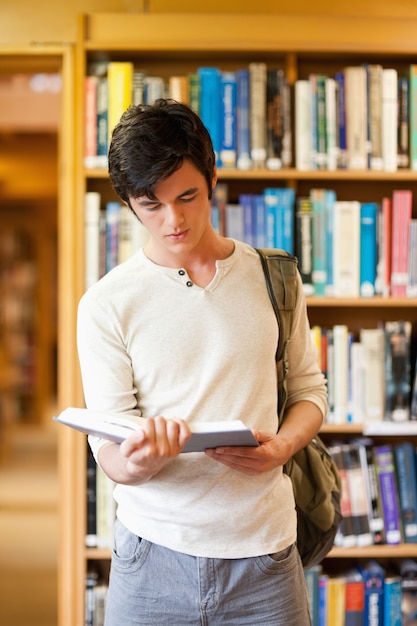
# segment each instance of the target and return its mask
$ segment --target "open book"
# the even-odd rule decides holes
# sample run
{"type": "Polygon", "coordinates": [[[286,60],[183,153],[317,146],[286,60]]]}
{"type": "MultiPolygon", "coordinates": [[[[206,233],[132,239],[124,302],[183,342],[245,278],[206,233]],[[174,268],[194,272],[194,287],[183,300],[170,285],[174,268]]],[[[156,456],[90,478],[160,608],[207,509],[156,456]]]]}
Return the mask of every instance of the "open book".
{"type": "MultiPolygon", "coordinates": [[[[57,422],[71,427],[86,434],[94,435],[120,444],[132,431],[140,430],[140,424],[126,417],[121,414],[95,411],[89,409],[69,407],[52,419],[57,422]]],[[[194,452],[203,451],[207,448],[213,448],[221,446],[257,446],[258,443],[253,434],[240,420],[219,422],[195,423],[189,424],[193,435],[181,452],[194,452]]]]}

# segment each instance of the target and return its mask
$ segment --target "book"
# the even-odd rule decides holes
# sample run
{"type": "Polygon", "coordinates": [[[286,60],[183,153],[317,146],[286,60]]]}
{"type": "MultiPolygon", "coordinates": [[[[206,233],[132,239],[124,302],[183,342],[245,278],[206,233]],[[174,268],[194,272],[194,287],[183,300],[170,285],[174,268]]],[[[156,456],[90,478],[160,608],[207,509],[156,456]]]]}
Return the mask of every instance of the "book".
{"type": "Polygon", "coordinates": [[[396,480],[394,456],[392,445],[388,444],[378,445],[374,447],[374,456],[380,494],[385,533],[385,540],[388,545],[396,545],[402,542],[401,519],[396,480]]]}
{"type": "Polygon", "coordinates": [[[199,114],[205,126],[209,132],[212,140],[216,161],[219,162],[221,145],[221,71],[216,67],[203,67],[198,68],[197,72],[200,79],[200,93],[199,114]]]}
{"type": "MultiPolygon", "coordinates": [[[[345,605],[344,626],[363,626],[364,624],[365,597],[364,582],[362,575],[359,571],[353,569],[346,571],[345,578],[345,605]]],[[[338,624],[337,620],[334,624],[338,624]]]]}
{"type": "Polygon", "coordinates": [[[165,97],[166,93],[166,85],[164,80],[162,76],[156,75],[145,75],[144,82],[143,98],[144,104],[150,105],[154,104],[156,100],[165,97]]]}
{"type": "Polygon", "coordinates": [[[364,480],[364,484],[367,496],[366,498],[368,513],[369,525],[373,540],[373,544],[378,545],[384,543],[384,523],[381,509],[377,475],[373,453],[373,449],[374,443],[372,439],[363,436],[356,441],[359,450],[359,454],[364,480]]]}
{"type": "Polygon", "coordinates": [[[405,75],[398,78],[398,117],[397,140],[397,167],[400,169],[409,167],[410,160],[409,155],[410,112],[409,93],[409,77],[405,75]]]}
{"type": "Polygon", "coordinates": [[[99,78],[95,75],[87,75],[84,79],[84,166],[87,168],[91,168],[96,167],[97,159],[97,87],[99,78]]]}
{"type": "Polygon", "coordinates": [[[413,382],[411,391],[410,412],[410,420],[417,420],[417,358],[414,364],[413,382]]]}
{"type": "Polygon", "coordinates": [[[250,109],[250,100],[249,71],[246,67],[236,70],[236,160],[237,168],[241,170],[249,170],[251,166],[250,135],[250,125],[249,121],[250,109]]]}
{"type": "Polygon", "coordinates": [[[397,133],[398,123],[398,74],[397,70],[389,68],[382,70],[382,105],[381,109],[382,129],[382,151],[384,171],[396,171],[398,166],[398,137],[397,133]]]}
{"type": "Polygon", "coordinates": [[[108,128],[108,104],[109,100],[108,87],[108,80],[107,76],[100,76],[98,80],[97,89],[97,146],[96,167],[106,168],[108,164],[108,139],[109,135],[108,128]]]}
{"type": "Polygon", "coordinates": [[[284,90],[285,76],[283,70],[277,70],[267,69],[267,77],[266,84],[267,88],[266,101],[266,118],[267,150],[266,165],[268,169],[275,170],[281,170],[283,165],[282,159],[284,130],[284,90]]]}
{"type": "Polygon", "coordinates": [[[328,591],[328,587],[329,577],[326,573],[319,574],[318,589],[318,626],[327,626],[327,613],[328,591]]]}
{"type": "Polygon", "coordinates": [[[97,464],[89,447],[87,445],[86,488],[86,528],[85,543],[86,547],[97,547],[97,482],[96,478],[97,474],[97,464]]]}
{"type": "Polygon", "coordinates": [[[305,581],[310,613],[311,621],[311,626],[318,626],[318,613],[319,609],[318,604],[319,600],[318,597],[319,577],[322,573],[322,565],[317,565],[304,570],[305,581]]]}
{"type": "Polygon", "coordinates": [[[337,169],[346,169],[347,165],[346,121],[346,109],[345,86],[345,76],[344,71],[339,71],[335,73],[336,89],[336,123],[337,137],[336,141],[337,147],[337,169]]]}
{"type": "Polygon", "coordinates": [[[225,209],[225,236],[234,239],[245,241],[245,234],[244,219],[243,208],[241,204],[237,203],[227,203],[225,209]]]}
{"type": "Polygon", "coordinates": [[[297,170],[304,171],[311,169],[311,131],[310,110],[311,98],[309,81],[305,79],[299,79],[295,81],[294,94],[295,134],[295,165],[297,170]]]}
{"type": "MultiPolygon", "coordinates": [[[[115,413],[98,411],[82,408],[69,407],[53,418],[57,422],[75,429],[85,434],[97,436],[118,443],[124,441],[132,432],[140,430],[140,424],[135,417],[115,413]]],[[[202,423],[189,423],[192,436],[183,449],[183,453],[203,451],[208,448],[213,448],[221,446],[257,446],[258,443],[253,434],[239,419],[232,421],[221,421],[202,423]]]]}
{"type": "Polygon", "coordinates": [[[412,190],[394,190],[392,198],[392,233],[391,244],[392,248],[391,255],[391,296],[406,296],[408,280],[408,266],[409,244],[410,223],[412,215],[412,190]]]}
{"type": "Polygon", "coordinates": [[[314,295],[314,290],[312,274],[313,266],[313,251],[312,230],[313,216],[311,199],[308,197],[301,197],[297,198],[297,205],[295,221],[295,239],[296,255],[298,259],[298,265],[303,285],[303,291],[306,296],[310,296],[314,295]]]}
{"type": "Polygon", "coordinates": [[[253,196],[249,193],[241,193],[238,197],[238,202],[242,208],[243,214],[244,241],[250,245],[256,248],[256,217],[254,209],[253,196]]]}
{"type": "Polygon", "coordinates": [[[220,113],[221,123],[219,164],[225,168],[236,166],[237,151],[236,148],[236,115],[237,87],[236,74],[233,72],[221,72],[221,79],[220,89],[221,101],[220,113]]]}
{"type": "Polygon", "coordinates": [[[362,66],[349,66],[344,68],[345,82],[346,129],[347,156],[349,169],[356,170],[367,169],[368,158],[367,139],[367,112],[368,106],[366,69],[362,66]]]}
{"type": "Polygon", "coordinates": [[[386,297],[390,295],[391,289],[391,237],[392,215],[392,205],[391,198],[387,197],[383,197],[381,204],[379,208],[377,223],[378,235],[378,249],[377,272],[375,287],[376,294],[386,297]]]}
{"type": "Polygon", "coordinates": [[[336,424],[343,424],[347,422],[348,408],[348,383],[349,361],[349,331],[346,324],[338,324],[333,326],[333,417],[332,422],[336,424]]]}
{"type": "Polygon", "coordinates": [[[384,582],[383,596],[384,600],[383,621],[383,626],[402,626],[402,618],[401,607],[402,599],[401,580],[400,576],[394,576],[390,575],[385,577],[384,582]]]}
{"type": "Polygon", "coordinates": [[[315,107],[315,124],[316,134],[315,141],[316,145],[315,154],[315,169],[328,169],[327,152],[327,118],[326,95],[326,82],[328,77],[323,74],[314,74],[314,80],[315,98],[316,102],[315,107]]]}
{"type": "Polygon", "coordinates": [[[417,219],[413,217],[410,221],[409,246],[408,263],[408,282],[406,288],[406,293],[407,297],[413,298],[417,297],[417,219]]]}
{"type": "Polygon", "coordinates": [[[253,168],[257,169],[265,167],[267,154],[266,123],[266,97],[267,75],[267,67],[266,63],[260,62],[254,62],[249,64],[250,110],[250,135],[251,159],[253,168]]]}
{"type": "Polygon", "coordinates": [[[376,287],[377,259],[378,251],[377,230],[378,206],[376,202],[368,202],[360,204],[360,264],[359,289],[361,297],[371,297],[375,295],[376,287]]]}
{"type": "Polygon", "coordinates": [[[310,197],[312,205],[313,219],[313,235],[312,239],[313,249],[313,272],[312,272],[314,291],[314,295],[325,295],[328,278],[327,267],[328,263],[327,248],[327,224],[326,189],[316,188],[310,190],[310,197]]]}
{"type": "Polygon", "coordinates": [[[114,128],[119,121],[123,113],[132,103],[132,91],[134,66],[132,62],[124,61],[112,61],[108,63],[107,75],[108,81],[108,141],[110,142],[112,133],[114,128]]]}
{"type": "Polygon", "coordinates": [[[327,613],[326,611],[327,625],[338,624],[340,617],[345,615],[346,589],[345,577],[343,575],[335,576],[329,576],[327,587],[327,613]]]}
{"type": "Polygon", "coordinates": [[[85,252],[85,288],[87,289],[100,278],[100,213],[101,197],[99,192],[89,191],[85,193],[84,212],[84,230],[85,252]]]}
{"type": "Polygon", "coordinates": [[[398,320],[394,321],[386,321],[384,326],[385,334],[385,371],[386,383],[385,388],[386,392],[385,397],[385,418],[389,420],[398,421],[403,421],[408,420],[410,416],[411,368],[411,337],[412,327],[411,322],[404,320],[398,320]]]}
{"type": "Polygon", "coordinates": [[[229,198],[228,187],[227,183],[220,183],[218,182],[213,190],[211,202],[211,217],[214,229],[221,235],[225,235],[225,213],[229,198]]]}
{"type": "Polygon", "coordinates": [[[403,539],[404,543],[417,543],[417,475],[416,452],[415,446],[410,441],[404,441],[394,445],[394,449],[395,468],[397,481],[400,511],[401,517],[403,539]]]}
{"type": "Polygon", "coordinates": [[[361,209],[359,201],[335,201],[334,206],[333,229],[333,236],[334,240],[338,244],[333,246],[333,295],[337,296],[352,297],[358,297],[360,292],[360,211],[361,209]]]}
{"type": "Polygon", "coordinates": [[[364,581],[364,623],[368,626],[383,626],[383,599],[385,572],[384,568],[375,560],[370,560],[358,566],[358,570],[364,581]]]}
{"type": "Polygon", "coordinates": [[[385,334],[383,328],[362,328],[360,331],[360,341],[363,347],[363,378],[364,382],[363,386],[364,402],[364,423],[373,422],[379,422],[383,420],[385,415],[385,334]]]}
{"type": "Polygon", "coordinates": [[[342,520],[337,534],[335,538],[335,546],[345,547],[346,548],[356,546],[356,537],[353,522],[348,480],[343,451],[342,444],[333,444],[328,446],[328,450],[336,465],[339,472],[342,487],[341,494],[341,504],[342,520]]]}
{"type": "Polygon", "coordinates": [[[368,496],[365,485],[365,476],[362,467],[359,446],[355,443],[351,442],[343,445],[342,449],[344,457],[344,463],[346,468],[354,530],[356,537],[356,545],[360,547],[372,545],[373,541],[368,514],[368,505],[367,498],[368,496]]]}
{"type": "Polygon", "coordinates": [[[261,248],[266,246],[266,211],[264,194],[262,192],[258,194],[253,194],[252,199],[254,207],[254,211],[256,223],[256,247],[261,248]]]}
{"type": "Polygon", "coordinates": [[[105,266],[106,273],[115,267],[119,262],[119,220],[121,205],[121,203],[117,201],[110,201],[106,203],[105,211],[106,219],[106,243],[105,266]]]}
{"type": "Polygon", "coordinates": [[[399,574],[401,578],[401,600],[402,626],[417,626],[417,563],[414,559],[406,558],[401,560],[398,566],[399,574]]]}
{"type": "Polygon", "coordinates": [[[382,144],[382,78],[383,68],[381,64],[365,64],[367,75],[368,113],[368,128],[369,152],[368,165],[371,170],[382,170],[384,166],[382,144]]]}
{"type": "Polygon", "coordinates": [[[410,64],[409,71],[409,105],[410,109],[409,116],[409,130],[410,144],[409,148],[410,154],[410,169],[415,171],[417,168],[417,64],[410,64]]]}
{"type": "Polygon", "coordinates": [[[168,81],[168,96],[172,99],[184,104],[190,104],[189,79],[187,75],[170,75],[168,81]]]}

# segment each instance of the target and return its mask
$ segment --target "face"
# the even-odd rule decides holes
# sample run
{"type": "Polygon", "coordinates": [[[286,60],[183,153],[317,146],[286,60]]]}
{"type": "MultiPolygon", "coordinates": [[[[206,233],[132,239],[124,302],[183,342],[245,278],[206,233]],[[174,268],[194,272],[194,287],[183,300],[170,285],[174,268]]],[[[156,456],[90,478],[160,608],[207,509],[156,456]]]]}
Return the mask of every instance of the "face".
{"type": "Polygon", "coordinates": [[[156,200],[143,196],[136,198],[130,198],[131,207],[150,235],[150,246],[156,261],[165,260],[172,255],[188,254],[196,250],[203,240],[206,233],[211,227],[210,219],[211,205],[205,178],[190,161],[185,161],[182,166],[167,179],[157,184],[155,188],[156,200]]]}

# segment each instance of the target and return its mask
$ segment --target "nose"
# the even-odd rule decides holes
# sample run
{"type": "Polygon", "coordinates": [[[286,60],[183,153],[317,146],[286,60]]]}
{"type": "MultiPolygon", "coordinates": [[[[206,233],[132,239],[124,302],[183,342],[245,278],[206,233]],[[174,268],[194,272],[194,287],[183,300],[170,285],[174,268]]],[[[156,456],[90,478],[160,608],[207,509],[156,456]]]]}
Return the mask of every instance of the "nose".
{"type": "Polygon", "coordinates": [[[184,216],[183,211],[181,206],[176,203],[172,203],[167,206],[167,218],[168,222],[172,228],[177,229],[184,221],[184,216]]]}

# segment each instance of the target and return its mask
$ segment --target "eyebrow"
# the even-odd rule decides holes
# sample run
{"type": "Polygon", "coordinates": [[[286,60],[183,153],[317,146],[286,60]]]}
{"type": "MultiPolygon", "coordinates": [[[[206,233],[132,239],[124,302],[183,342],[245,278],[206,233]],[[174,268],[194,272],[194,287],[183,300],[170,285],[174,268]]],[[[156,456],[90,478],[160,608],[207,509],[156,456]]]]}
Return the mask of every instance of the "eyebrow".
{"type": "MultiPolygon", "coordinates": [[[[143,199],[137,198],[136,200],[139,205],[144,207],[148,206],[153,205],[160,202],[160,201],[157,197],[153,200],[150,199],[143,195],[143,199]]],[[[180,199],[183,197],[193,195],[199,191],[199,187],[194,187],[186,190],[179,194],[176,199],[180,199]]]]}

